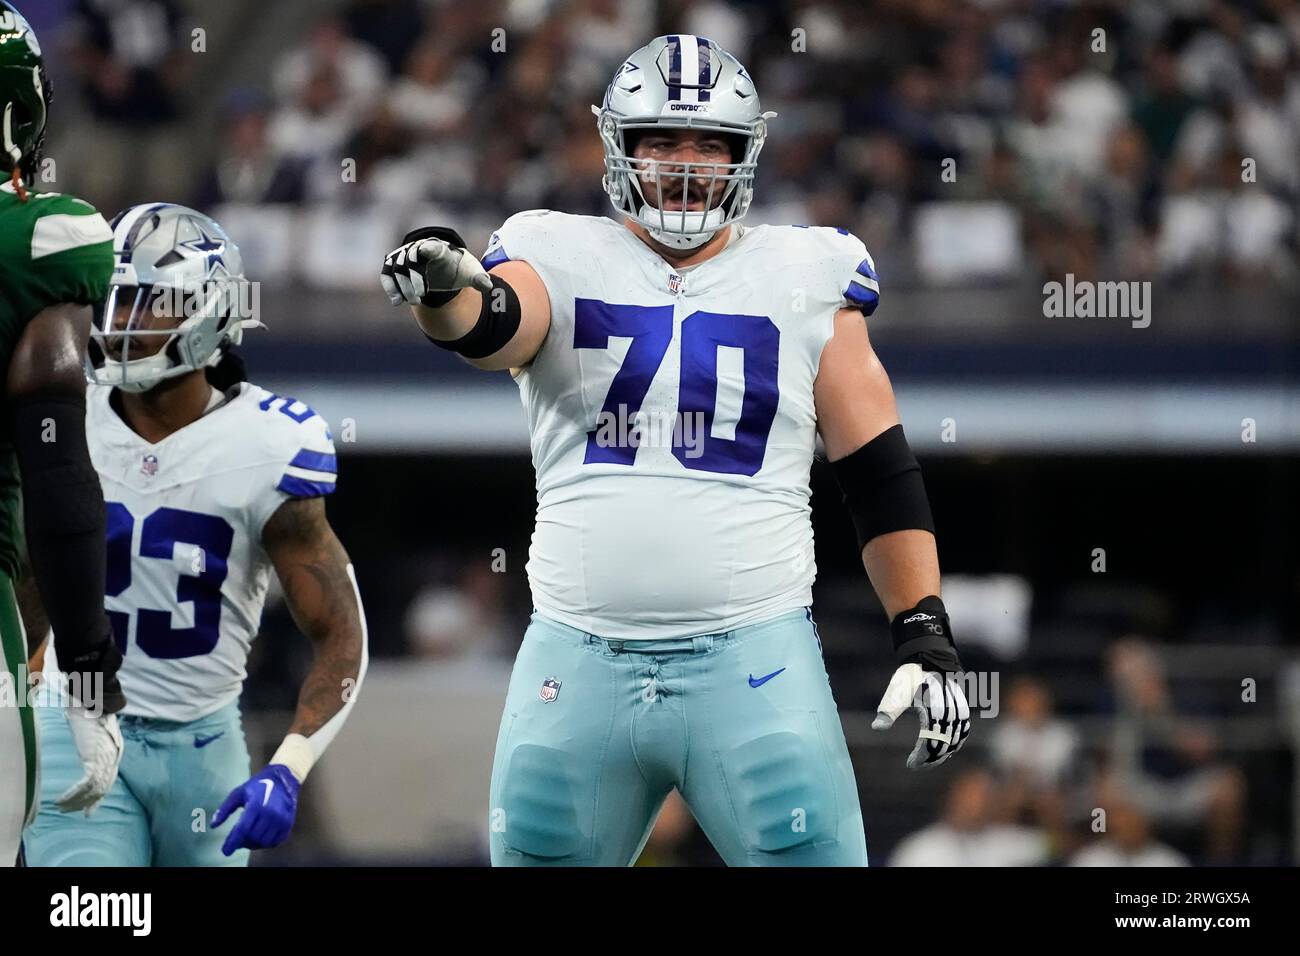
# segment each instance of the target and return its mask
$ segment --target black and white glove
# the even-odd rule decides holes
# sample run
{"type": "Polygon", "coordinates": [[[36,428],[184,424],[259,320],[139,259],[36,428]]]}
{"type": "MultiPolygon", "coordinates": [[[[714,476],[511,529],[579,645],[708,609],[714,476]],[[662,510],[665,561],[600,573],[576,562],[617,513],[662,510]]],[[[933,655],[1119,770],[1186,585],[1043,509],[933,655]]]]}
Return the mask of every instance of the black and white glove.
{"type": "Polygon", "coordinates": [[[899,664],[880,703],[872,729],[888,730],[905,710],[914,709],[920,721],[919,739],[907,762],[908,769],[927,769],[943,763],[963,746],[971,730],[970,708],[958,678],[963,670],[952,637],[946,609],[938,596],[928,596],[914,607],[897,615],[891,623],[893,641],[899,664]]]}
{"type": "Polygon", "coordinates": [[[475,287],[486,294],[492,291],[491,278],[476,257],[466,250],[464,242],[454,230],[446,227],[424,227],[406,234],[401,245],[386,256],[380,277],[381,284],[392,305],[421,304],[431,308],[441,307],[451,300],[462,288],[475,287]]]}

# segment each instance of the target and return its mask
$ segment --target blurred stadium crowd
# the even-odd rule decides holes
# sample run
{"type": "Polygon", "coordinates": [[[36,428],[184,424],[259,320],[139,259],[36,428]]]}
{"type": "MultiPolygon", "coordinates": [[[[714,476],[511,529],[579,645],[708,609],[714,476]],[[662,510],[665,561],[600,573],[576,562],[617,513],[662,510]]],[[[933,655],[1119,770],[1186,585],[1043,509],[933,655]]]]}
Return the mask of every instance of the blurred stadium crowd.
{"type": "MultiPolygon", "coordinates": [[[[1043,0],[774,0],[489,0],[474,3],[392,0],[276,4],[299,15],[265,61],[195,85],[190,13],[175,0],[51,0],[68,9],[64,39],[74,53],[75,83],[93,121],[76,125],[76,142],[94,142],[93,151],[62,150],[74,188],[113,209],[145,189],[185,198],[207,210],[225,204],[309,204],[354,221],[363,207],[433,206],[479,243],[502,220],[519,209],[546,207],[600,215],[610,211],[600,187],[602,155],[590,111],[622,57],[648,37],[677,30],[711,36],[749,65],[766,107],[778,111],[760,168],[753,221],[839,224],[863,238],[891,283],[1056,276],[1198,280],[1295,280],[1300,179],[1300,9],[1288,0],[1142,0],[1074,3],[1043,0]],[[182,117],[219,114],[219,134],[200,142],[177,136],[182,117]],[[343,159],[355,161],[355,177],[342,174],[343,159]]],[[[250,12],[245,25],[272,17],[252,4],[233,4],[250,12]]],[[[245,30],[239,44],[257,47],[259,34],[245,30]]]]}
{"type": "MultiPolygon", "coordinates": [[[[221,11],[175,0],[18,0],[42,36],[55,38],[58,96],[49,152],[59,163],[58,185],[111,212],[142,199],[176,199],[213,213],[229,227],[260,277],[366,290],[380,308],[375,264],[408,224],[454,222],[473,247],[516,210],[545,207],[601,216],[612,212],[601,189],[602,153],[590,111],[623,56],[655,35],[683,31],[712,37],[748,64],[766,108],[779,112],[761,159],[751,222],[841,225],[864,239],[889,287],[1034,283],[1060,278],[1145,279],[1196,286],[1296,289],[1300,215],[1300,5],[1288,0],[1140,0],[1105,2],[890,0],[379,0],[232,2],[221,11]],[[207,25],[210,54],[195,58],[193,27],[207,25]]],[[[1219,719],[1237,702],[1239,663],[1277,676],[1274,699],[1300,699],[1300,678],[1277,673],[1288,637],[1272,626],[1235,657],[1222,649],[1245,632],[1229,628],[1187,650],[1128,634],[1142,619],[1142,592],[1055,601],[1043,582],[983,580],[949,602],[968,667],[1002,677],[995,720],[977,720],[971,748],[934,782],[905,775],[898,740],[884,748],[847,717],[874,864],[1151,865],[1294,861],[1293,755],[1278,705],[1264,718],[1219,719]]],[[[396,598],[365,584],[377,654],[444,665],[476,658],[506,666],[519,642],[528,609],[522,574],[494,575],[485,554],[502,541],[521,556],[529,529],[527,502],[508,533],[455,538],[383,566],[396,598]]],[[[845,714],[870,714],[891,667],[882,619],[862,632],[862,572],[848,560],[827,564],[817,601],[832,681],[845,714]]],[[[307,653],[283,609],[270,608],[247,696],[253,710],[286,710],[307,653]]],[[[376,535],[366,503],[420,494],[396,474],[360,463],[345,478],[340,533],[349,543],[376,535]]],[[[717,862],[680,803],[669,802],[643,859],[648,864],[717,862]]],[[[269,861],[331,855],[325,824],[291,847],[269,861]]],[[[285,334],[311,334],[310,314],[276,318],[285,334]]],[[[965,493],[936,469],[935,502],[965,493]]],[[[384,531],[384,548],[403,548],[415,531],[384,531]]]]}

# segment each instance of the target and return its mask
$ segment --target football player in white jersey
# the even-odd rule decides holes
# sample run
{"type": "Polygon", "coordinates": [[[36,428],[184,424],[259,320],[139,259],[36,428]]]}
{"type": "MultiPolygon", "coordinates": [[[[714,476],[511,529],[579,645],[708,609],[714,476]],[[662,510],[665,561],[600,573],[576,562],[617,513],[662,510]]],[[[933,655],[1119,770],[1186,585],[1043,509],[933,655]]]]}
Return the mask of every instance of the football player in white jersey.
{"type": "Polygon", "coordinates": [[[873,262],[860,240],[836,228],[742,226],[768,121],[750,76],[735,58],[702,36],[660,37],[627,57],[595,111],[606,158],[605,188],[622,221],[537,210],[513,215],[492,238],[480,263],[445,226],[415,230],[385,260],[380,281],[393,304],[409,303],[425,336],[483,369],[511,369],[528,413],[539,507],[528,567],[535,611],[516,661],[495,752],[489,817],[492,859],[496,865],[629,864],[637,858],[664,797],[676,787],[726,863],[746,865],[865,865],[867,856],[858,792],[810,610],[814,575],[808,477],[819,433],[852,515],[867,573],[889,616],[898,664],[873,725],[884,730],[909,707],[920,715],[920,735],[908,767],[940,765],[962,746],[970,730],[970,711],[957,678],[961,668],[944,611],[933,526],[920,471],[902,433],[891,385],[869,342],[866,323],[880,296],[873,262]]]}
{"type": "MultiPolygon", "coordinates": [[[[55,706],[39,708],[42,741],[40,810],[23,837],[31,865],[244,865],[251,849],[276,846],[290,834],[301,783],[347,717],[367,667],[365,619],[352,565],[327,521],[323,498],[336,487],[335,451],[328,425],[305,404],[241,380],[222,391],[207,376],[255,320],[238,249],[215,221],[187,207],[155,202],[126,209],[113,223],[114,272],[100,327],[91,334],[87,428],[92,459],[103,488],[108,513],[106,606],[124,661],[119,677],[129,701],[119,718],[125,746],[117,780],[93,818],[60,815],[54,801],[66,779],[79,772],[70,735],[55,706]],[[251,641],[256,636],[272,569],[279,580],[296,623],[313,643],[314,662],[302,685],[292,727],[269,764],[252,776],[238,706],[251,641]]],[[[59,694],[58,660],[47,650],[44,666],[48,697],[59,694]]]]}

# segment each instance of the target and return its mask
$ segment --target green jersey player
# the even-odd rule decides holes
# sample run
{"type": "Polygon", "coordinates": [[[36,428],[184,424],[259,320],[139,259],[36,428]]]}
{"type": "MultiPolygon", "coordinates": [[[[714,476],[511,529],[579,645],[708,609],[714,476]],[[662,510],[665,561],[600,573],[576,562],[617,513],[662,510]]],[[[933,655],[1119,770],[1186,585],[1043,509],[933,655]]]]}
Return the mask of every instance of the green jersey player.
{"type": "Polygon", "coordinates": [[[126,703],[115,675],[121,658],[104,611],[105,571],[105,507],[86,444],[83,355],[91,317],[90,304],[104,300],[112,268],[111,231],[93,206],[67,195],[39,192],[31,187],[44,135],[49,94],[39,42],[25,19],[8,3],[0,0],[0,152],[7,181],[0,181],[0,368],[4,389],[0,394],[0,699],[0,761],[0,867],[16,861],[22,827],[33,808],[36,791],[36,743],[27,676],[27,645],[13,590],[21,565],[23,523],[30,566],[56,638],[59,661],[70,661],[67,716],[86,775],[60,797],[60,809],[91,811],[114,781],[122,747],[115,714],[126,703]]]}

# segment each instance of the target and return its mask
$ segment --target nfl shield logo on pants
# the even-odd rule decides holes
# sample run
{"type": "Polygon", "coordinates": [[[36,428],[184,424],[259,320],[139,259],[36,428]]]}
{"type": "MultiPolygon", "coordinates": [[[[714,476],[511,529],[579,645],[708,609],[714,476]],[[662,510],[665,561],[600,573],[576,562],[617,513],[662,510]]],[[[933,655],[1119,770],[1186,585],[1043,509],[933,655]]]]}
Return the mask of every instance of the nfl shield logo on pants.
{"type": "Polygon", "coordinates": [[[540,699],[544,702],[549,702],[554,701],[557,697],[561,687],[561,682],[553,677],[545,679],[539,693],[540,699]]]}

